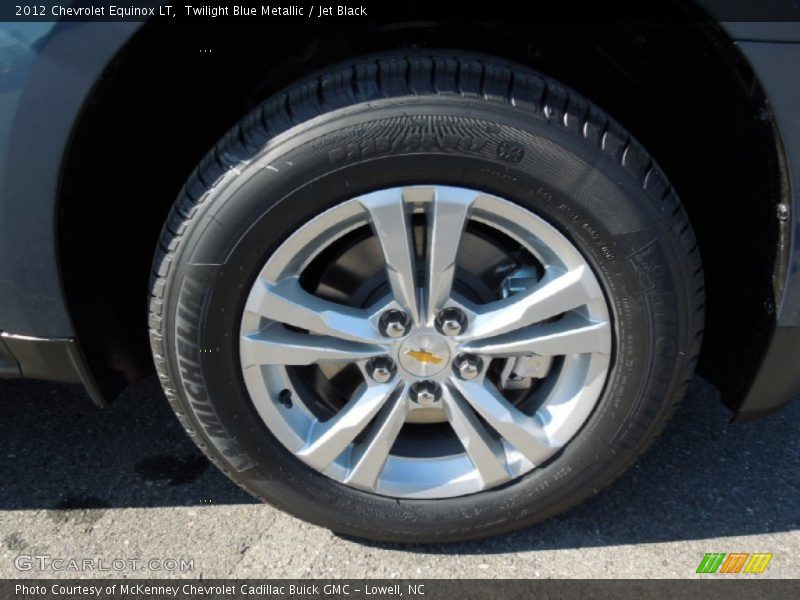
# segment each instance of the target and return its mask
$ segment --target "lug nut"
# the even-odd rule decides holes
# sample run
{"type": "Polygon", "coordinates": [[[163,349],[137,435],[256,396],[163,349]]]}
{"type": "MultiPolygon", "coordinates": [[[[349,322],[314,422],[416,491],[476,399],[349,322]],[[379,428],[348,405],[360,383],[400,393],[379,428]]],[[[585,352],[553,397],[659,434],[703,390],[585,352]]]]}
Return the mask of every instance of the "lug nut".
{"type": "Polygon", "coordinates": [[[458,376],[462,379],[467,380],[471,380],[476,378],[480,372],[481,366],[480,360],[475,356],[467,354],[460,354],[454,362],[454,368],[458,376]]]}
{"type": "Polygon", "coordinates": [[[382,334],[387,337],[394,338],[400,338],[404,336],[409,332],[411,323],[410,319],[406,313],[400,310],[392,309],[383,313],[379,321],[379,327],[382,334]]]}
{"type": "Polygon", "coordinates": [[[436,318],[436,327],[441,333],[447,336],[455,336],[461,334],[466,327],[467,321],[466,315],[458,308],[453,307],[446,308],[439,312],[436,318]]]}
{"type": "Polygon", "coordinates": [[[439,395],[439,387],[435,382],[429,381],[418,381],[411,386],[411,396],[413,401],[421,406],[428,407],[432,406],[436,401],[439,395]]]}
{"type": "Polygon", "coordinates": [[[376,383],[386,383],[391,380],[395,373],[396,369],[395,365],[391,358],[383,356],[379,357],[376,357],[368,361],[366,368],[368,374],[376,383]]]}

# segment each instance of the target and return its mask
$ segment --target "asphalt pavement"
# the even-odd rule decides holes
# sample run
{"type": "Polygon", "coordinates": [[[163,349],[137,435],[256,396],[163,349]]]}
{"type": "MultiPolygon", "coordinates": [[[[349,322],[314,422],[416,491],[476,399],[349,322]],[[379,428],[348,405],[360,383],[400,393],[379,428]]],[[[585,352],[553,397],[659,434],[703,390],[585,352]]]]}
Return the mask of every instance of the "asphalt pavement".
{"type": "Polygon", "coordinates": [[[175,419],[154,379],[135,385],[106,410],[94,407],[79,386],[26,381],[0,381],[0,577],[322,577],[509,577],[692,578],[705,552],[767,552],[775,554],[762,577],[800,577],[800,401],[761,421],[732,425],[712,386],[697,378],[666,430],[653,447],[615,486],[562,516],[510,535],[469,543],[411,546],[370,543],[340,537],[254,501],[217,471],[192,444],[175,419]]]}

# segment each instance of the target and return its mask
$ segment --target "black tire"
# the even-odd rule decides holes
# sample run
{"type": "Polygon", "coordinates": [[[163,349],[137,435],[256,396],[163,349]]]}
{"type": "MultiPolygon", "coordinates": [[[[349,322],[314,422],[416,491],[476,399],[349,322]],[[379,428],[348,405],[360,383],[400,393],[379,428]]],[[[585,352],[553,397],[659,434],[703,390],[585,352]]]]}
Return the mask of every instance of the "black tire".
{"type": "Polygon", "coordinates": [[[150,304],[150,332],[155,364],[167,397],[188,433],[219,468],[250,493],[296,516],[339,532],[373,539],[422,542],[460,540],[507,532],[562,512],[604,488],[628,468],[660,432],[691,378],[700,344],[703,319],[703,282],[699,255],[688,219],[666,177],[642,147],[612,118],[573,91],[529,69],[484,57],[443,52],[374,57],[358,60],[310,78],[273,97],[241,121],[201,162],[183,189],[165,225],[155,261],[150,304]],[[602,398],[580,432],[552,460],[502,487],[467,496],[438,500],[398,500],[352,489],[308,468],[278,443],[255,412],[244,385],[238,360],[237,332],[245,294],[269,253],[294,229],[325,208],[364,191],[385,186],[443,181],[493,193],[522,204],[554,224],[586,255],[605,288],[616,325],[615,359],[602,398]],[[279,170],[260,168],[267,160],[279,170]]]}

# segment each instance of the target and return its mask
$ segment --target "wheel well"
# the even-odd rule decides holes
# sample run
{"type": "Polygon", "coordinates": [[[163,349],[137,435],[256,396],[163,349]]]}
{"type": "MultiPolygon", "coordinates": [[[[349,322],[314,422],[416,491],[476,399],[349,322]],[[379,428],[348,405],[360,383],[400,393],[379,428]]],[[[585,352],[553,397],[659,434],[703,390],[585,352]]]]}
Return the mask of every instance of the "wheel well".
{"type": "Polygon", "coordinates": [[[780,144],[767,103],[755,77],[730,40],[714,24],[676,12],[680,18],[652,24],[612,20],[600,27],[595,23],[454,24],[442,23],[378,25],[357,28],[286,24],[265,38],[262,28],[233,23],[166,25],[156,22],[145,25],[112,62],[93,93],[77,126],[64,166],[58,220],[60,267],[70,309],[80,342],[102,387],[111,395],[151,371],[146,318],[150,266],[161,226],[174,199],[195,165],[225,131],[266,97],[307,73],[360,54],[406,47],[434,47],[478,51],[526,64],[566,84],[604,108],[636,136],[663,167],[685,205],[699,241],[707,285],[707,325],[699,367],[733,405],[757,369],[774,322],[776,292],[773,281],[780,250],[775,206],[787,193],[780,144]],[[739,335],[735,340],[726,329],[735,321],[739,335]]]}

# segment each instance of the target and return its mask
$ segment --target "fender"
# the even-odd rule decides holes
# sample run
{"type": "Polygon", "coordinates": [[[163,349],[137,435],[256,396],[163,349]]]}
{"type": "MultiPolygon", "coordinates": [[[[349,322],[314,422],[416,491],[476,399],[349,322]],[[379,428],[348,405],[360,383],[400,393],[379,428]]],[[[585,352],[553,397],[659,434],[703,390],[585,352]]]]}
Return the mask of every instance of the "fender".
{"type": "Polygon", "coordinates": [[[0,65],[8,69],[0,85],[0,253],[0,329],[18,335],[48,338],[70,338],[75,334],[61,289],[57,255],[56,218],[61,167],[67,152],[72,132],[78,122],[83,107],[103,71],[116,54],[144,22],[121,22],[67,23],[38,22],[34,23],[6,23],[0,33],[0,65]]]}

